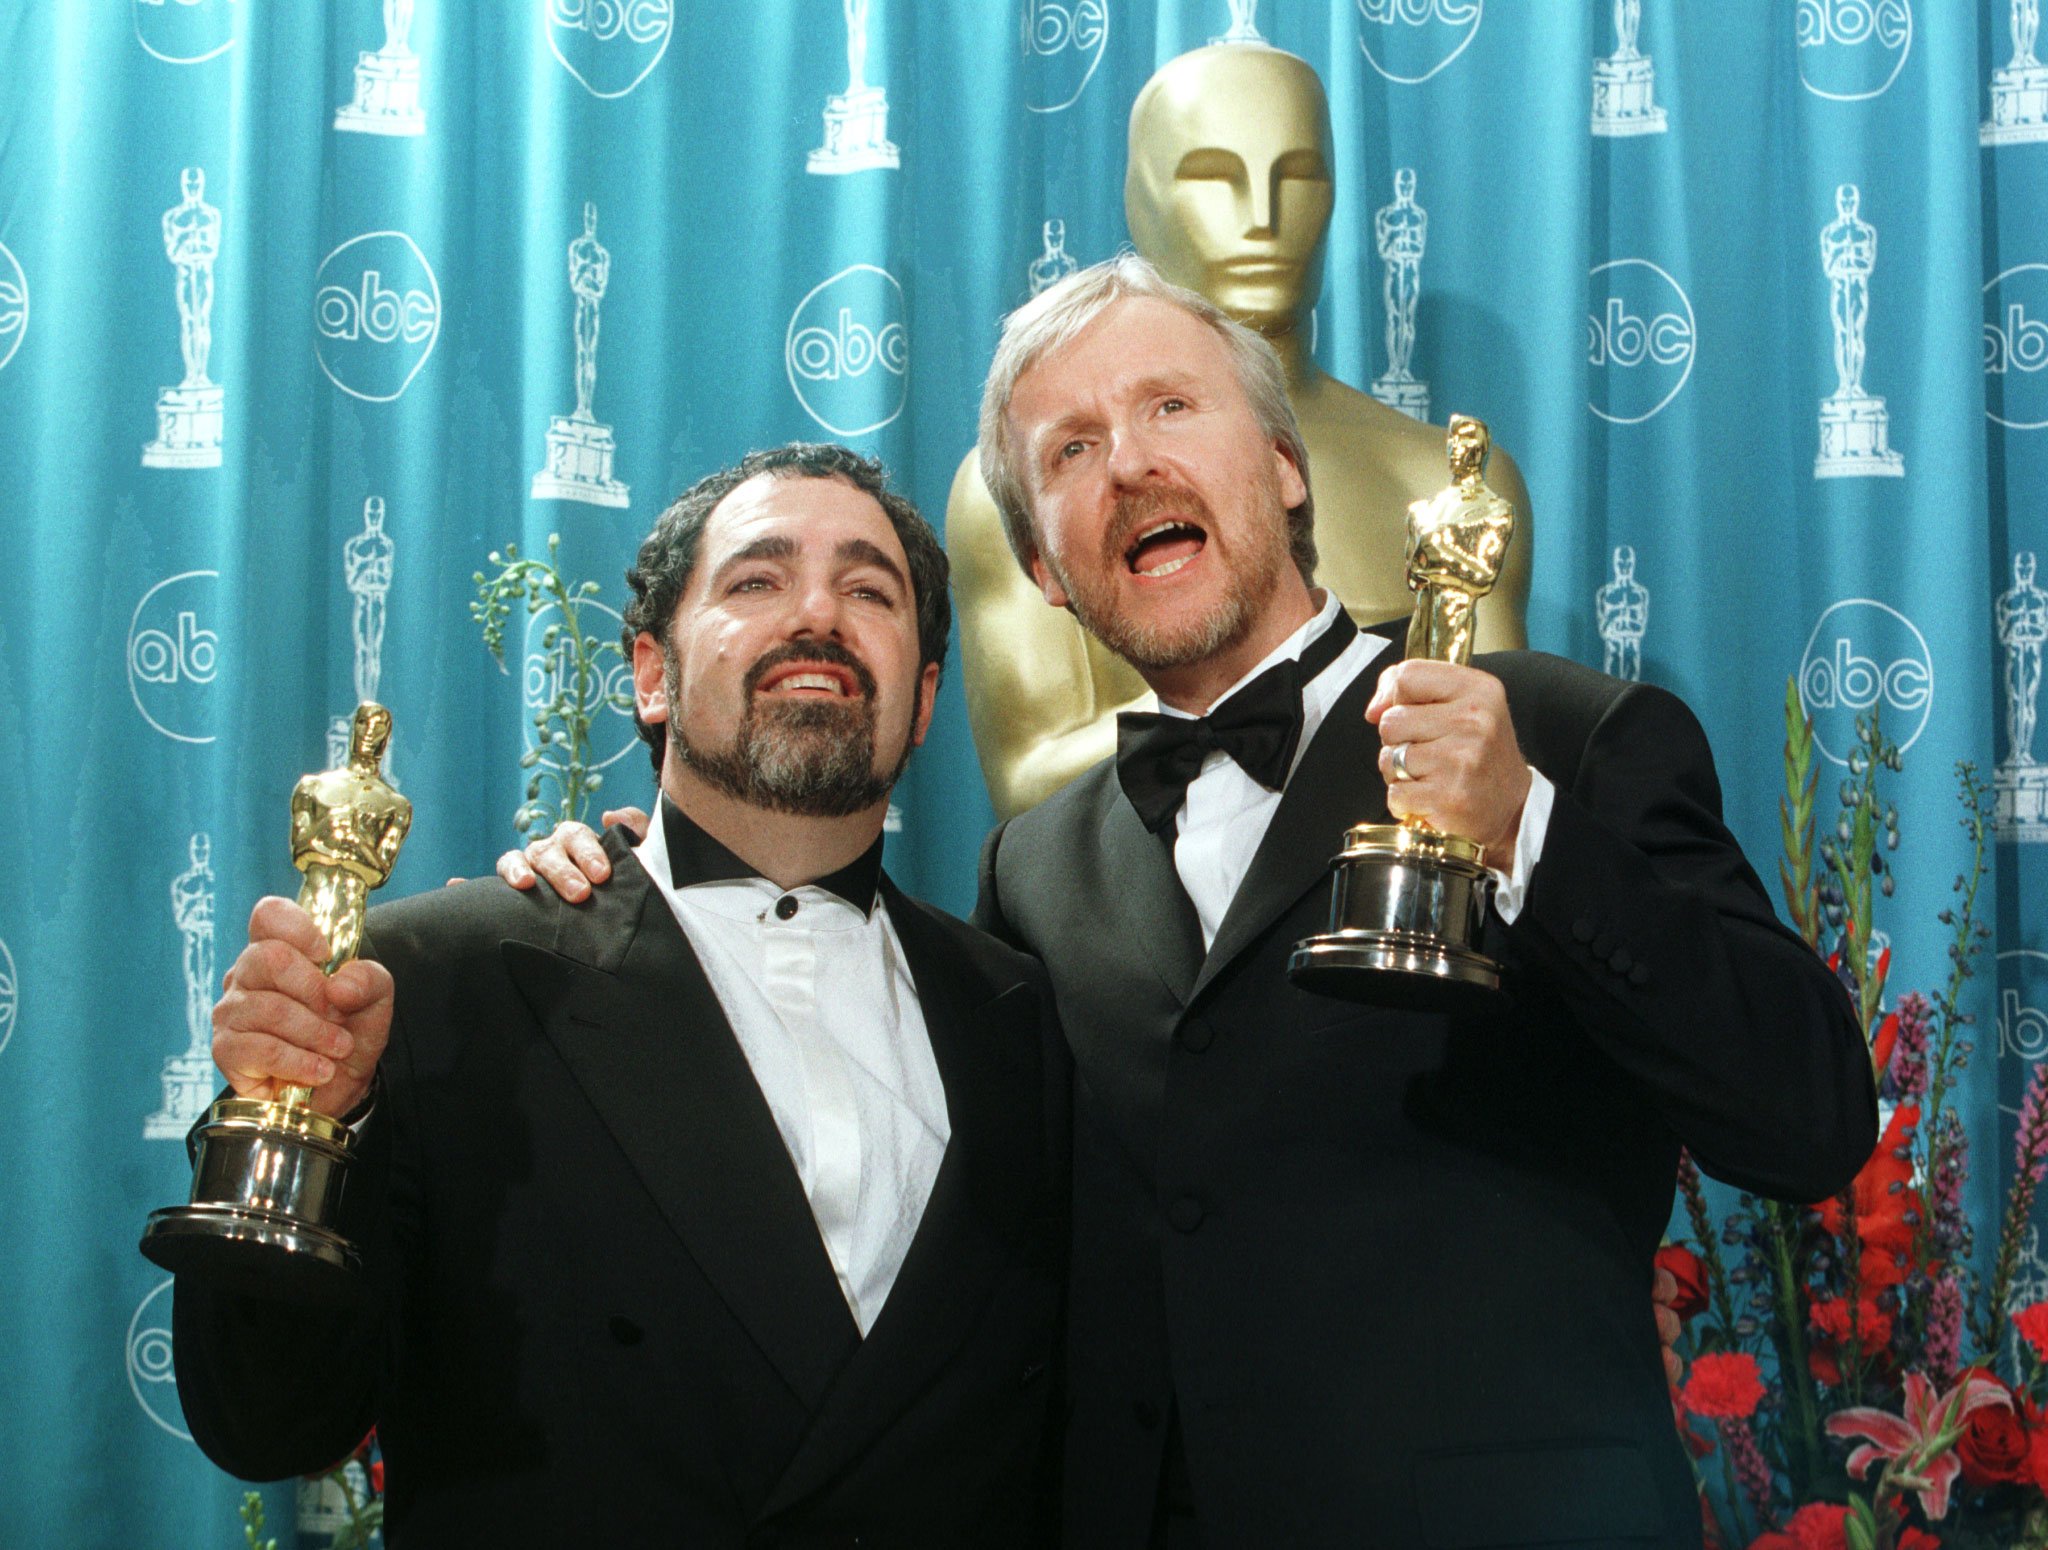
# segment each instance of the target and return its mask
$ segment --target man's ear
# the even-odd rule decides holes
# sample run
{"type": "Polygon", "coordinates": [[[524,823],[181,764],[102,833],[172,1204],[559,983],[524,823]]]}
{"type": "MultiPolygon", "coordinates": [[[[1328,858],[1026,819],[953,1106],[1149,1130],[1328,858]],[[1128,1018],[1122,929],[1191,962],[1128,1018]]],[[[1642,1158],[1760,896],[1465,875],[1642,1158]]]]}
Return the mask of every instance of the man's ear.
{"type": "Polygon", "coordinates": [[[649,632],[641,631],[633,642],[632,672],[637,713],[642,721],[649,724],[665,724],[669,718],[662,647],[649,632]]]}
{"type": "Polygon", "coordinates": [[[1062,609],[1070,608],[1070,601],[1064,589],[1046,564],[1041,554],[1034,551],[1029,562],[1030,576],[1049,606],[1062,609]]]}
{"type": "Polygon", "coordinates": [[[926,738],[934,711],[936,694],[941,672],[940,663],[926,663],[920,675],[917,698],[917,708],[914,718],[911,739],[912,746],[921,746],[926,738]]]}
{"type": "Polygon", "coordinates": [[[1275,462],[1283,511],[1292,511],[1308,498],[1308,488],[1291,451],[1277,441],[1274,446],[1275,462]]]}

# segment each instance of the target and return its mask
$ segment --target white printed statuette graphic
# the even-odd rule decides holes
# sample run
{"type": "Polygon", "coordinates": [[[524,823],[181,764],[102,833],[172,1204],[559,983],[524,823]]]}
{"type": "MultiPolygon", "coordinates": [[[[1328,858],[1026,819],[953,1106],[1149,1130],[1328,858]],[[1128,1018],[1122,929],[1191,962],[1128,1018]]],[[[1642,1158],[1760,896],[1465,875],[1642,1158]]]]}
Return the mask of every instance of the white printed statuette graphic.
{"type": "Polygon", "coordinates": [[[1994,768],[1994,826],[1997,839],[2025,843],[2048,843],[2048,766],[2036,761],[2034,745],[2044,646],[2048,641],[2048,593],[2036,585],[2036,556],[2029,550],[2013,555],[2013,585],[1996,600],[1995,611],[1997,637],[2005,655],[2004,681],[2007,754],[1994,768]]]}
{"type": "Polygon", "coordinates": [[[1834,101],[1862,101],[1884,94],[1897,79],[1911,53],[1914,19],[1910,0],[1798,0],[1795,9],[1796,55],[1802,85],[1815,95],[1834,101]]]}
{"type": "Polygon", "coordinates": [[[184,169],[181,178],[182,200],[163,214],[162,231],[167,256],[174,269],[184,376],[179,386],[161,389],[157,401],[158,434],[142,451],[143,466],[176,469],[220,466],[225,392],[207,376],[214,294],[214,265],[221,249],[222,220],[219,210],[204,201],[204,172],[197,167],[184,169]]]}
{"type": "Polygon", "coordinates": [[[1224,34],[1210,38],[1210,44],[1245,44],[1262,45],[1266,43],[1256,24],[1257,0],[1228,0],[1231,22],[1229,28],[1224,34]]]}
{"type": "Polygon", "coordinates": [[[2048,70],[2034,54],[2040,26],[2039,0],[2011,0],[2010,29],[2014,52],[2010,63],[1994,70],[1990,91],[1991,114],[1980,130],[1980,143],[1990,147],[2048,140],[2048,70]]]}
{"type": "Polygon", "coordinates": [[[387,136],[419,136],[425,133],[425,114],[420,102],[420,62],[407,43],[414,10],[413,0],[381,0],[385,40],[380,50],[360,52],[354,74],[354,94],[351,102],[336,111],[334,129],[387,136]]]}
{"type": "Polygon", "coordinates": [[[547,434],[547,466],[534,476],[531,492],[534,499],[563,499],[610,507],[626,507],[629,487],[612,477],[616,446],[611,426],[596,421],[592,412],[601,303],[609,282],[611,255],[596,239],[597,214],[595,204],[585,203],[583,234],[572,241],[568,250],[569,284],[575,298],[574,326],[576,407],[569,416],[552,416],[547,434]]]}
{"type": "Polygon", "coordinates": [[[18,262],[4,244],[0,244],[0,368],[4,368],[12,358],[25,335],[29,317],[29,293],[26,277],[18,262]]]}
{"type": "Polygon", "coordinates": [[[1597,629],[1604,646],[1603,672],[1633,682],[1641,678],[1641,645],[1646,634],[1650,599],[1649,591],[1635,578],[1636,556],[1632,547],[1624,544],[1613,549],[1613,577],[1596,592],[1597,629]]]}
{"type": "Polygon", "coordinates": [[[4,941],[0,941],[0,1053],[4,1051],[12,1036],[16,1024],[19,1001],[18,977],[13,958],[4,941]]]}
{"type": "Polygon", "coordinates": [[[1042,231],[1043,251],[1029,266],[1028,277],[1031,295],[1036,296],[1078,270],[1077,261],[1066,252],[1064,220],[1055,218],[1044,222],[1042,231]]]}
{"type": "Polygon", "coordinates": [[[1420,272],[1427,241],[1427,213],[1415,203],[1416,176],[1413,168],[1400,168],[1395,175],[1395,200],[1377,211],[1374,226],[1377,251],[1383,263],[1383,295],[1385,310],[1385,337],[1390,369],[1371,384],[1372,397],[1425,423],[1430,413],[1429,386],[1413,376],[1412,361],[1416,338],[1416,318],[1421,289],[1420,272]]]}
{"type": "Polygon", "coordinates": [[[899,166],[899,149],[886,138],[888,105],[884,88],[866,83],[867,28],[870,0],[842,0],[846,28],[849,83],[845,92],[829,96],[824,111],[824,144],[808,154],[807,171],[814,174],[843,174],[872,169],[892,169],[899,166]]]}
{"type": "MultiPolygon", "coordinates": [[[[386,603],[393,577],[395,543],[385,530],[386,507],[383,498],[372,496],[364,504],[364,529],[343,544],[344,583],[352,601],[353,687],[355,703],[377,700],[381,673],[381,655],[386,623],[386,603]]],[[[353,716],[352,705],[349,714],[333,718],[327,732],[328,768],[338,768],[347,763],[353,716]]],[[[390,749],[387,745],[383,777],[395,786],[391,771],[390,749]]]]}
{"type": "Polygon", "coordinates": [[[1430,79],[1457,58],[1470,44],[1483,20],[1483,0],[1356,0],[1363,20],[1359,44],[1369,63],[1380,75],[1397,84],[1414,85],[1430,79]]]}
{"type": "Polygon", "coordinates": [[[1837,219],[1823,229],[1819,238],[1823,268],[1829,282],[1837,388],[1821,405],[1819,454],[1815,466],[1815,478],[1903,476],[1903,456],[1888,445],[1889,419],[1884,400],[1863,390],[1870,280],[1877,257],[1877,230],[1858,216],[1859,190],[1855,184],[1842,184],[1837,191],[1837,219]]]}
{"type": "Polygon", "coordinates": [[[182,940],[183,1002],[186,1046],[167,1061],[162,1071],[163,1107],[145,1120],[144,1139],[181,1140],[205,1112],[219,1081],[210,1053],[211,1033],[210,1013],[214,992],[214,877],[210,865],[210,838],[203,832],[190,836],[189,866],[172,880],[169,891],[174,922],[182,940]]]}
{"type": "Polygon", "coordinates": [[[1598,137],[1628,137],[1667,132],[1666,112],[1654,102],[1654,67],[1649,57],[1640,52],[1637,42],[1641,20],[1641,0],[1614,0],[1614,20],[1619,43],[1614,55],[1594,62],[1591,132],[1598,137]]]}

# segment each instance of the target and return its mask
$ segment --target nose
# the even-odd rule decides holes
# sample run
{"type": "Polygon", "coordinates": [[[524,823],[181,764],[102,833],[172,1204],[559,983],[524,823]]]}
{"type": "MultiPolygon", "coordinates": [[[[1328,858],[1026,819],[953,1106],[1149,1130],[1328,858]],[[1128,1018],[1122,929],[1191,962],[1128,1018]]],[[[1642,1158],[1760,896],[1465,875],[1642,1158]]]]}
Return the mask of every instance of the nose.
{"type": "Polygon", "coordinates": [[[843,600],[836,586],[826,579],[802,583],[794,589],[792,596],[791,632],[794,637],[817,636],[839,639],[843,619],[843,600]]]}
{"type": "Polygon", "coordinates": [[[1280,198],[1280,178],[1277,166],[1269,166],[1263,169],[1249,171],[1246,179],[1244,202],[1247,225],[1244,233],[1246,237],[1271,239],[1276,233],[1280,198]]]}
{"type": "Polygon", "coordinates": [[[1130,422],[1117,427],[1110,433],[1107,466],[1111,480],[1118,486],[1137,486],[1163,473],[1153,440],[1146,432],[1143,422],[1130,422]]]}

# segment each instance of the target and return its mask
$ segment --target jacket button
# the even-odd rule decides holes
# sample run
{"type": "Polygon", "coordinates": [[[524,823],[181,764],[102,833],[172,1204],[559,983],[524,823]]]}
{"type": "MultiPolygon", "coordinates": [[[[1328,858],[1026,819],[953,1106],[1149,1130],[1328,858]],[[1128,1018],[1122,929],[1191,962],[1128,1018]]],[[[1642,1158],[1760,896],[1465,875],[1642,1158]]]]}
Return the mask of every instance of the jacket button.
{"type": "Polygon", "coordinates": [[[1185,1195],[1173,1200],[1168,1211],[1168,1220],[1175,1229],[1183,1233],[1192,1233],[1202,1224],[1205,1214],[1202,1204],[1192,1196],[1185,1195]]]}
{"type": "Polygon", "coordinates": [[[1134,1419],[1141,1428],[1148,1431],[1156,1429],[1160,1421],[1160,1413],[1156,1405],[1146,1399],[1139,1399],[1134,1403],[1133,1410],[1134,1419]]]}
{"type": "Polygon", "coordinates": [[[1180,1034],[1181,1043],[1185,1049],[1197,1053],[1206,1051],[1213,1043],[1213,1031],[1205,1022],[1190,1022],[1183,1027],[1180,1034]]]}
{"type": "Polygon", "coordinates": [[[1611,935],[1603,933],[1596,936],[1590,944],[1590,951],[1595,958],[1604,961],[1610,957],[1617,945],[1611,935]]]}
{"type": "Polygon", "coordinates": [[[1617,948],[1608,961],[1611,971],[1620,977],[1628,974],[1633,965],[1633,960],[1625,948],[1617,948]]]}
{"type": "Polygon", "coordinates": [[[1646,986],[1651,977],[1648,967],[1638,962],[1629,972],[1627,978],[1630,985],[1639,988],[1646,986]]]}
{"type": "Polygon", "coordinates": [[[1583,945],[1591,942],[1596,932],[1596,928],[1590,917],[1581,917],[1572,924],[1571,931],[1574,940],[1583,945]]]}

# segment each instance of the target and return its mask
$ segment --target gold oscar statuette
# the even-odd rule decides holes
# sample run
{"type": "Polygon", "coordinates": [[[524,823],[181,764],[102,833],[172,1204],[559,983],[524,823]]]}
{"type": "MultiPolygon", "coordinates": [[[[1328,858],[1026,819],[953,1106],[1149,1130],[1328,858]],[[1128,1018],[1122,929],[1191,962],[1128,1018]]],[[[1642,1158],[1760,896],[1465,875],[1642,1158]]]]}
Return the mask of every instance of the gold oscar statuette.
{"type": "MultiPolygon", "coordinates": [[[[1288,963],[1292,981],[1315,993],[1389,1006],[1438,1009],[1484,1000],[1499,991],[1500,966],[1478,949],[1494,884],[1477,841],[1441,832],[1413,815],[1398,823],[1356,825],[1346,832],[1343,851],[1334,859],[1330,930],[1299,941],[1288,963]]],[[[1513,534],[1516,510],[1484,482],[1490,439],[1485,423],[1460,414],[1450,419],[1447,442],[1452,484],[1409,507],[1406,552],[1407,581],[1416,598],[1407,637],[1407,657],[1469,665],[1473,648],[1474,604],[1494,588],[1513,534]]]]}
{"type": "MultiPolygon", "coordinates": [[[[215,1102],[190,1139],[195,1169],[189,1205],[152,1212],[141,1240],[141,1252],[160,1266],[222,1287],[261,1295],[340,1301],[355,1294],[361,1255],[335,1225],[355,1145],[348,1126],[312,1107],[307,1088],[284,1087],[271,1100],[231,1097],[215,1102]]],[[[297,901],[327,938],[330,954],[323,970],[330,975],[355,956],[362,941],[368,893],[388,880],[411,821],[411,804],[383,779],[379,769],[393,724],[388,709],[366,700],[355,710],[347,765],[301,778],[290,797],[293,864],[306,875],[297,901]]]]}

